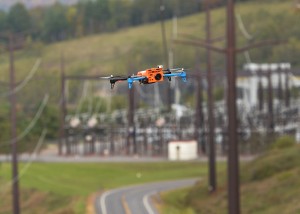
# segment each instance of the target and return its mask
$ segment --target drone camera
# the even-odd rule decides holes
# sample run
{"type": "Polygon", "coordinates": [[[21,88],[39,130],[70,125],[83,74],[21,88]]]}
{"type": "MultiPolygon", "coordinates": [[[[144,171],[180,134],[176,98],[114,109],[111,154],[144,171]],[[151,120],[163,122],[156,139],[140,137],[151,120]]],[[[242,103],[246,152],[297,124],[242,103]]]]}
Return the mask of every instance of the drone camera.
{"type": "Polygon", "coordinates": [[[157,74],[156,74],[154,78],[156,78],[154,79],[158,81],[162,79],[162,75],[159,73],[157,74]]]}

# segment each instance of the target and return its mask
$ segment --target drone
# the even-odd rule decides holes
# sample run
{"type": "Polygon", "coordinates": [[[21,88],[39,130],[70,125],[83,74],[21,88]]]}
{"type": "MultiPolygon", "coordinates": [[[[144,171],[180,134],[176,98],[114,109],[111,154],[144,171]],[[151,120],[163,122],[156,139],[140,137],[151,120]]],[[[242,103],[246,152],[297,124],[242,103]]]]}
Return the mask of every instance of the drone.
{"type": "Polygon", "coordinates": [[[170,81],[171,81],[171,77],[181,77],[181,78],[185,83],[186,81],[186,73],[183,68],[165,69],[164,70],[162,65],[160,65],[155,68],[150,68],[142,71],[138,71],[136,75],[126,76],[114,76],[112,75],[107,77],[103,77],[101,78],[108,79],[109,79],[111,85],[111,89],[113,89],[115,85],[116,82],[123,81],[127,81],[128,83],[128,88],[131,89],[134,82],[138,82],[141,84],[151,84],[164,81],[165,77],[166,78],[170,81]]]}

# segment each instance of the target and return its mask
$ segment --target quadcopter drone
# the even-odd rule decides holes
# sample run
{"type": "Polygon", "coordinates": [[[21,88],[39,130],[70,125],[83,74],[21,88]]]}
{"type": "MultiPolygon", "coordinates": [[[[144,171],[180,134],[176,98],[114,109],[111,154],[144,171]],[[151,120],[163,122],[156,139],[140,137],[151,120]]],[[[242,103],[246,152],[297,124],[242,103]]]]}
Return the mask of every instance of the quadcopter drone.
{"type": "Polygon", "coordinates": [[[114,76],[112,75],[108,77],[102,77],[102,78],[111,80],[110,81],[111,87],[112,90],[114,87],[115,83],[121,81],[126,81],[127,79],[129,89],[131,89],[134,82],[138,82],[141,84],[151,84],[163,81],[165,77],[170,81],[171,81],[171,77],[181,77],[181,78],[185,83],[186,81],[186,73],[183,68],[167,69],[163,69],[163,65],[160,65],[156,68],[150,68],[142,71],[138,71],[136,75],[128,76],[114,76]]]}

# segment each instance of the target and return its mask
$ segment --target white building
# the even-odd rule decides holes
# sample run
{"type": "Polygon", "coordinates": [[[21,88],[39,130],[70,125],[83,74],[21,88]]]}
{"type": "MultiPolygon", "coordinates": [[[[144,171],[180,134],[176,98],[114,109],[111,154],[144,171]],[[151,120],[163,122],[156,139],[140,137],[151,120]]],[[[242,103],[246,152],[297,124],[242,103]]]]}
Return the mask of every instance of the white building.
{"type": "Polygon", "coordinates": [[[197,159],[197,142],[195,141],[172,141],[168,143],[168,159],[171,160],[192,160],[197,159]]]}

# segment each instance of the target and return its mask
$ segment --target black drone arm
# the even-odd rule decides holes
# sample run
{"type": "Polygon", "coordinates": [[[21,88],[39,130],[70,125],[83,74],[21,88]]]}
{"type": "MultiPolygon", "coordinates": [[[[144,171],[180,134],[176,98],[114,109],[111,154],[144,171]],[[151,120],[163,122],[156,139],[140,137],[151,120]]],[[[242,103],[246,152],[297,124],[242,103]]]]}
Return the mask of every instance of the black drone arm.
{"type": "Polygon", "coordinates": [[[127,80],[129,78],[127,77],[111,77],[110,79],[111,89],[113,89],[116,82],[121,81],[127,80]]]}

